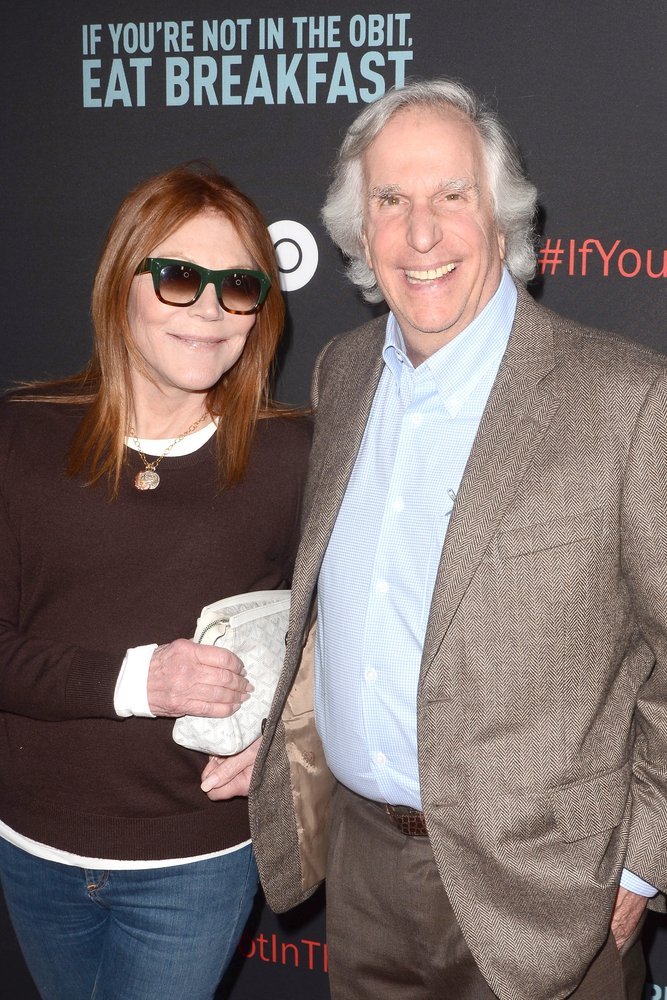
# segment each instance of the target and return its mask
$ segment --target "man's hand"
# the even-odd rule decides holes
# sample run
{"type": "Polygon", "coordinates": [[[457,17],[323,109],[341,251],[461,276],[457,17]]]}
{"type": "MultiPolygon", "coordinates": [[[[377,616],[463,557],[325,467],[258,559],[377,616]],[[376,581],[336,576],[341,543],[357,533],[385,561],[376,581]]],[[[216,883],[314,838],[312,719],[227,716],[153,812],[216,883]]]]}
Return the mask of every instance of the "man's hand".
{"type": "Polygon", "coordinates": [[[212,756],[203,771],[201,789],[213,800],[228,799],[237,796],[247,796],[253,768],[261,740],[259,737],[255,742],[238,754],[228,757],[222,757],[212,756]]]}
{"type": "Polygon", "coordinates": [[[622,887],[619,887],[612,916],[611,927],[619,952],[633,934],[643,914],[647,904],[647,898],[622,887]]]}
{"type": "Polygon", "coordinates": [[[245,677],[243,663],[235,654],[221,647],[197,644],[187,639],[179,639],[171,643],[158,647],[152,655],[149,667],[147,690],[150,711],[157,716],[178,717],[184,715],[224,718],[233,714],[248,697],[253,689],[245,677]]]}

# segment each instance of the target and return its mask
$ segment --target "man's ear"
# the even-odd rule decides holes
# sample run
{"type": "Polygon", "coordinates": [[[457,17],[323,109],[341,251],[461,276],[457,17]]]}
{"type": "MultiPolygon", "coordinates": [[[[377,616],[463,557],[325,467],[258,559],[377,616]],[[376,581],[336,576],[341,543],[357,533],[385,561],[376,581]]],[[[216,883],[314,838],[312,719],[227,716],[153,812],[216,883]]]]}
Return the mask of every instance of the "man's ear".
{"type": "Polygon", "coordinates": [[[498,246],[501,260],[505,261],[505,257],[506,241],[505,234],[498,232],[497,237],[498,246]]]}

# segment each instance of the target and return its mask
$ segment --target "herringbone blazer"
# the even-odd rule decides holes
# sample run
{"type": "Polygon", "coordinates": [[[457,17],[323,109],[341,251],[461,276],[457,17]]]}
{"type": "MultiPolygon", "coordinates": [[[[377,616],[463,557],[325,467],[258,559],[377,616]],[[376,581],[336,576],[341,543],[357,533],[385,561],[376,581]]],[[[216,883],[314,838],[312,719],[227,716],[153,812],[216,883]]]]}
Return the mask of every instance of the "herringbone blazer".
{"type": "MultiPolygon", "coordinates": [[[[572,991],[605,938],[623,865],[663,891],[667,882],[667,360],[634,343],[574,324],[544,309],[520,289],[515,323],[459,489],[442,551],[425,638],[416,709],[422,798],[436,865],[468,944],[487,982],[502,1000],[558,1000],[572,991]]],[[[320,355],[314,379],[316,425],[300,549],[293,584],[286,662],[254,771],[250,799],[252,831],[266,897],[275,910],[287,909],[308,895],[325,873],[326,809],[332,785],[313,724],[309,633],[319,569],[357,454],[380,373],[383,318],[334,340],[320,355]]]]}

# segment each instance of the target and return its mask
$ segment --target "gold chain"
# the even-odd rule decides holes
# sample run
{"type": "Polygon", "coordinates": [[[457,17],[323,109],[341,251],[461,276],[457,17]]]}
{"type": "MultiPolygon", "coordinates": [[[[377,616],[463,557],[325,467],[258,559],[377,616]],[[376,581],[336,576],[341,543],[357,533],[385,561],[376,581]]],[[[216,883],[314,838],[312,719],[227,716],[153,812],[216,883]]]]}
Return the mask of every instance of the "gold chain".
{"type": "Polygon", "coordinates": [[[161,479],[156,471],[158,465],[175,446],[199,426],[208,414],[206,411],[179,436],[173,440],[161,455],[160,455],[150,463],[141,448],[141,444],[133,427],[129,428],[129,434],[133,439],[145,468],[136,475],[134,483],[135,487],[140,490],[151,490],[157,488],[161,479]]]}

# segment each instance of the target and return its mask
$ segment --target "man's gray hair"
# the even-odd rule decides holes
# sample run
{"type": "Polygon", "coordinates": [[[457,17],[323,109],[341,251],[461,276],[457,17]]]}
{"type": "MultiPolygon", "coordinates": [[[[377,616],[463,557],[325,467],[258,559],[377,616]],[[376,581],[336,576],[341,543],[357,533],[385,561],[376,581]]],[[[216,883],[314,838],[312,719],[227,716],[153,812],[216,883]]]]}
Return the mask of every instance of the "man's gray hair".
{"type": "Polygon", "coordinates": [[[498,231],[505,236],[505,264],[517,282],[526,283],[534,276],[536,259],[534,223],[537,199],[537,189],[527,180],[516,144],[496,113],[490,109],[469,89],[454,79],[440,78],[436,80],[411,82],[401,89],[393,89],[363,111],[350,126],[341,146],[334,170],[334,176],[322,212],[322,218],[330,236],[349,260],[348,275],[369,302],[380,302],[383,297],[372,271],[366,263],[362,238],[366,204],[362,159],[365,151],[394,114],[405,109],[419,107],[460,113],[474,126],[481,140],[494,217],[498,231]]]}

